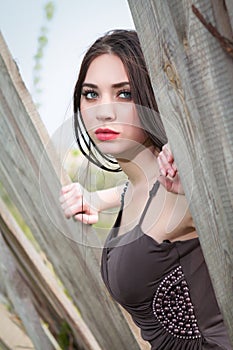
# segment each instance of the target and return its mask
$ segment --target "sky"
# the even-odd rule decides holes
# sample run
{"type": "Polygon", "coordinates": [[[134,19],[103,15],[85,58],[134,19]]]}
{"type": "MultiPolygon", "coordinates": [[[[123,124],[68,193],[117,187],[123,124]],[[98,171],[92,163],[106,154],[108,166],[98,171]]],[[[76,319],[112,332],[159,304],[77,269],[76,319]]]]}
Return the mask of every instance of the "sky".
{"type": "Polygon", "coordinates": [[[44,5],[49,1],[43,0],[0,0],[0,29],[11,53],[19,68],[22,78],[33,98],[42,105],[39,108],[40,115],[51,137],[64,122],[72,117],[72,94],[82,58],[88,47],[100,36],[109,30],[122,28],[131,30],[134,26],[127,0],[54,0],[55,8],[54,18],[49,22],[45,22],[44,9],[44,5]],[[49,27],[48,35],[48,44],[45,49],[42,63],[40,87],[42,91],[39,96],[33,95],[33,69],[35,62],[34,56],[38,48],[37,40],[40,34],[40,29],[45,24],[49,27]]]}

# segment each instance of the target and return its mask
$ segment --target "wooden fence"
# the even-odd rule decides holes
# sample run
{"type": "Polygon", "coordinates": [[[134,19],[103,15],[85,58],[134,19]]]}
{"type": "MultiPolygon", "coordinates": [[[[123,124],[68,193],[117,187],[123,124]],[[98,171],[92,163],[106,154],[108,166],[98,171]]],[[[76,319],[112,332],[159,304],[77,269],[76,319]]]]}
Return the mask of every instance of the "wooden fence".
{"type": "Polygon", "coordinates": [[[74,349],[116,350],[141,349],[124,315],[119,307],[109,296],[100,276],[100,257],[101,251],[97,236],[91,226],[84,226],[71,220],[66,220],[59,204],[59,195],[62,184],[71,182],[64,172],[50,143],[49,138],[33,104],[31,98],[22,81],[16,65],[13,61],[4,41],[0,36],[0,177],[0,181],[38,243],[41,249],[46,255],[64,288],[59,288],[59,283],[42,263],[31,245],[22,237],[22,233],[2,203],[0,210],[0,230],[1,248],[0,252],[2,269],[7,292],[12,302],[36,348],[42,350],[47,350],[55,348],[53,342],[48,337],[42,322],[48,324],[50,333],[56,338],[60,331],[64,322],[69,327],[74,349]]]}
{"type": "Polygon", "coordinates": [[[128,0],[136,28],[138,32],[150,73],[157,102],[180,173],[185,192],[190,202],[190,207],[199,236],[219,304],[233,345],[233,189],[233,39],[233,2],[229,0],[193,0],[128,0]]]}
{"type": "MultiPolygon", "coordinates": [[[[150,72],[154,90],[170,144],[177,162],[186,194],[190,201],[190,208],[196,225],[207,264],[211,275],[217,298],[233,345],[233,284],[233,217],[232,213],[233,195],[232,159],[233,149],[233,77],[232,42],[233,8],[232,1],[191,0],[128,0],[150,72]]],[[[24,321],[27,330],[38,349],[42,349],[24,313],[22,305],[28,305],[40,332],[46,332],[38,320],[42,318],[50,325],[51,332],[55,337],[63,319],[69,325],[75,347],[82,349],[140,349],[135,331],[132,330],[118,306],[109,297],[101,281],[99,269],[100,250],[97,246],[98,240],[91,227],[87,226],[84,233],[79,224],[64,219],[58,203],[58,199],[61,183],[69,182],[53,152],[47,135],[2,38],[1,37],[0,78],[0,180],[41,247],[51,262],[56,273],[69,295],[65,296],[63,289],[59,288],[57,280],[53,282],[59,292],[56,297],[51,283],[55,278],[36,263],[30,265],[30,269],[26,269],[29,261],[37,261],[38,255],[19,253],[26,250],[28,244],[18,239],[19,230],[14,228],[14,219],[4,214],[5,208],[1,205],[1,259],[6,272],[8,265],[10,274],[5,273],[5,284],[15,293],[11,297],[16,309],[24,321]],[[40,292],[40,296],[32,294],[36,287],[40,292]],[[89,241],[81,245],[84,236],[89,241]],[[42,305],[49,306],[49,313],[45,310],[42,305]],[[53,314],[54,324],[48,319],[53,314]]],[[[54,348],[50,339],[47,349],[54,348]]],[[[49,338],[41,335],[47,343],[49,338]]]]}

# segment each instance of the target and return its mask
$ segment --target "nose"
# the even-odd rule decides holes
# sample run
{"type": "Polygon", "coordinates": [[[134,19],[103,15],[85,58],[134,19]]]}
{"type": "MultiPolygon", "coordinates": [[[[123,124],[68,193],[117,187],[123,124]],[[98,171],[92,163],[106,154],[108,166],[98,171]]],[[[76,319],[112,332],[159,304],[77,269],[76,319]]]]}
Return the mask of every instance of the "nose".
{"type": "Polygon", "coordinates": [[[97,107],[96,116],[97,120],[102,121],[113,121],[116,119],[116,115],[114,105],[114,103],[102,103],[97,107]]]}

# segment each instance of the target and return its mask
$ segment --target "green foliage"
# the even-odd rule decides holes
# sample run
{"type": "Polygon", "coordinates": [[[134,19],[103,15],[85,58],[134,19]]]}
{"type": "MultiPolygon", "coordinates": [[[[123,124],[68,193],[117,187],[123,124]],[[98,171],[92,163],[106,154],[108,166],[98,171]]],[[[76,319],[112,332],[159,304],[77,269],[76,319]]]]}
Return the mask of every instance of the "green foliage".
{"type": "MultiPolygon", "coordinates": [[[[41,72],[43,68],[42,62],[44,57],[44,51],[48,44],[48,34],[49,30],[48,26],[48,22],[52,20],[54,16],[55,10],[55,6],[53,1],[50,1],[45,4],[44,9],[44,19],[45,23],[41,26],[40,31],[40,33],[37,42],[38,45],[36,54],[34,56],[35,64],[33,70],[33,93],[34,99],[37,100],[39,95],[41,94],[42,90],[39,85],[40,85],[41,79],[41,72]]],[[[39,109],[40,104],[36,101],[37,106],[39,109]]]]}
{"type": "Polygon", "coordinates": [[[73,149],[71,152],[71,153],[73,157],[77,157],[81,155],[81,151],[78,149],[73,149]]]}
{"type": "Polygon", "coordinates": [[[74,338],[72,334],[72,331],[70,327],[67,322],[63,321],[62,325],[61,323],[61,328],[57,338],[57,341],[62,350],[69,350],[70,348],[70,344],[74,338]]]}
{"type": "Polygon", "coordinates": [[[47,20],[50,21],[53,17],[55,9],[55,6],[53,1],[49,1],[45,6],[45,11],[47,20]]]}
{"type": "Polygon", "coordinates": [[[113,173],[105,171],[92,164],[85,159],[80,150],[75,148],[66,153],[66,158],[63,164],[65,169],[69,175],[73,182],[78,182],[88,190],[93,191],[100,190],[106,188],[114,187],[126,181],[126,177],[123,172],[113,173]]]}
{"type": "Polygon", "coordinates": [[[47,37],[43,35],[38,38],[38,42],[41,48],[45,47],[47,45],[48,41],[47,37]]]}

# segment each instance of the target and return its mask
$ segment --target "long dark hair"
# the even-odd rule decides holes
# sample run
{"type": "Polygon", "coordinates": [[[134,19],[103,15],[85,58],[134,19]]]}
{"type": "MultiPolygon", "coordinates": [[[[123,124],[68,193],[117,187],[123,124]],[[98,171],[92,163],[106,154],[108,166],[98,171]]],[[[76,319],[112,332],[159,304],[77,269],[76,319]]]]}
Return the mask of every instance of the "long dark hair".
{"type": "Polygon", "coordinates": [[[167,142],[167,138],[159,113],[148,72],[137,34],[134,30],[114,30],[108,32],[103,36],[96,40],[92,46],[88,50],[85,55],[81,65],[79,74],[74,91],[74,125],[75,135],[80,149],[85,156],[93,163],[105,170],[112,171],[120,171],[117,161],[112,156],[104,154],[100,151],[88,134],[80,112],[80,104],[82,85],[90,65],[95,58],[103,54],[110,53],[117,55],[121,60],[125,68],[129,80],[132,98],[136,106],[141,124],[143,128],[157,149],[161,150],[162,146],[167,142]]]}

